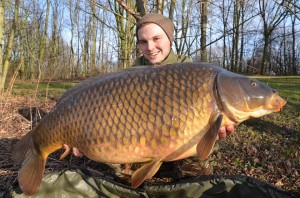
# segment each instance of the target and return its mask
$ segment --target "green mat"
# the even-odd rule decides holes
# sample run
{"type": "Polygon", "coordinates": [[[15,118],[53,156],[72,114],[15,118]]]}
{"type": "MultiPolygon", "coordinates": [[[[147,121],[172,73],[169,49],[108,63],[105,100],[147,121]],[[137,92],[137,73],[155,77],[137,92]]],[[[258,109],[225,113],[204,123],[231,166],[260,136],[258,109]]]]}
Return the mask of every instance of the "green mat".
{"type": "MultiPolygon", "coordinates": [[[[258,198],[262,197],[279,198],[294,198],[299,196],[289,193],[264,182],[258,180],[254,178],[243,176],[204,176],[186,179],[184,178],[176,182],[168,183],[149,183],[145,182],[143,186],[137,189],[133,189],[126,185],[118,183],[111,178],[92,176],[92,173],[87,170],[64,170],[66,171],[48,173],[43,178],[43,180],[38,192],[33,197],[40,197],[59,198],[57,197],[72,198],[89,197],[93,198],[100,197],[122,197],[126,198],[149,197],[179,197],[181,198],[186,197],[217,198],[258,198]]],[[[26,197],[19,188],[17,185],[13,191],[6,195],[5,197],[26,197]]]]}

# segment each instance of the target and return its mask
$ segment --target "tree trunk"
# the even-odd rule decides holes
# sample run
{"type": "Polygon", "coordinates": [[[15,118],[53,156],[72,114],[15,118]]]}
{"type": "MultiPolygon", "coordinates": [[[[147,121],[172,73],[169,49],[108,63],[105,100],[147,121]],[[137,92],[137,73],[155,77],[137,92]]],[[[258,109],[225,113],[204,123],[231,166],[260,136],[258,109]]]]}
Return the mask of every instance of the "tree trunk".
{"type": "Polygon", "coordinates": [[[243,62],[244,48],[244,32],[245,14],[244,4],[244,0],[240,0],[241,10],[241,29],[240,27],[241,35],[240,51],[239,64],[239,72],[242,72],[243,70],[243,64],[244,60],[243,62]]]}
{"type": "Polygon", "coordinates": [[[136,2],[137,12],[141,15],[139,16],[144,16],[147,12],[147,0],[136,0],[136,2]]]}
{"type": "MultiPolygon", "coordinates": [[[[18,23],[18,18],[19,0],[15,0],[14,15],[14,19],[12,23],[12,27],[11,30],[9,34],[9,38],[6,46],[5,49],[3,63],[3,67],[1,68],[0,83],[0,93],[1,95],[4,91],[4,87],[7,75],[8,69],[9,69],[12,52],[13,45],[14,41],[14,38],[16,30],[16,26],[18,23]]],[[[2,12],[4,16],[4,1],[2,1],[2,12]]],[[[2,21],[2,17],[0,15],[1,19],[2,21]]],[[[0,7],[0,11],[1,13],[1,9],[0,7]]],[[[0,23],[1,25],[1,21],[0,23]]],[[[1,27],[3,27],[2,25],[1,27]]]]}
{"type": "Polygon", "coordinates": [[[23,80],[25,79],[25,74],[24,59],[25,59],[24,54],[24,43],[23,36],[21,30],[22,28],[23,30],[22,23],[21,25],[20,20],[18,20],[18,28],[17,28],[20,46],[19,52],[20,54],[20,64],[19,68],[20,67],[19,71],[20,79],[23,80]]]}
{"type": "MultiPolygon", "coordinates": [[[[32,82],[35,78],[35,62],[38,51],[37,46],[37,40],[38,31],[41,29],[37,28],[31,28],[26,31],[27,36],[27,40],[25,41],[29,44],[27,46],[25,45],[27,47],[28,59],[28,67],[27,65],[28,73],[28,80],[29,78],[32,82]]],[[[33,18],[31,21],[31,26],[36,27],[38,26],[37,23],[39,16],[38,18],[38,14],[36,10],[36,2],[34,1],[31,3],[33,4],[32,6],[34,11],[33,18]]],[[[25,20],[30,21],[30,19],[29,17],[25,20]]]]}
{"type": "Polygon", "coordinates": [[[239,0],[235,0],[234,3],[234,8],[233,25],[233,34],[232,45],[231,68],[232,71],[237,72],[238,58],[238,50],[239,32],[239,0]]]}
{"type": "Polygon", "coordinates": [[[227,46],[226,42],[227,28],[228,19],[227,18],[227,12],[225,12],[225,0],[222,0],[222,8],[221,8],[223,24],[223,53],[222,66],[227,69],[228,69],[227,62],[227,46]]]}
{"type": "MultiPolygon", "coordinates": [[[[49,78],[54,78],[55,74],[55,70],[57,66],[58,58],[58,33],[57,35],[58,27],[58,15],[59,17],[58,8],[58,0],[54,0],[56,1],[52,1],[52,24],[52,36],[51,41],[49,45],[50,51],[50,61],[48,61],[46,73],[46,76],[49,78]]],[[[60,77],[64,75],[62,74],[60,74],[60,77]]]]}
{"type": "MultiPolygon", "coordinates": [[[[95,17],[94,17],[90,20],[92,20],[91,35],[91,62],[91,74],[94,75],[95,75],[97,71],[96,70],[96,51],[97,35],[97,22],[95,17]]],[[[91,3],[90,4],[92,11],[92,13],[96,13],[96,11],[95,4],[91,3]]]]}
{"type": "MultiPolygon", "coordinates": [[[[296,21],[296,16],[294,15],[292,15],[292,21],[291,19],[292,23],[292,75],[297,75],[297,71],[296,58],[296,33],[295,29],[296,21]]],[[[294,7],[296,10],[295,6],[294,7]]]]}
{"type": "MultiPolygon", "coordinates": [[[[273,2],[263,0],[259,0],[259,4],[260,14],[263,21],[263,25],[264,31],[263,29],[264,41],[264,45],[262,63],[260,71],[260,74],[263,75],[266,73],[267,69],[267,65],[269,62],[270,53],[269,55],[269,49],[271,38],[272,33],[274,30],[281,22],[286,16],[288,12],[284,9],[283,9],[275,3],[271,4],[273,2]],[[267,13],[270,9],[271,11],[267,13]]],[[[271,64],[269,68],[273,67],[271,66],[271,64]]]]}
{"type": "Polygon", "coordinates": [[[87,15],[85,15],[85,24],[86,30],[84,34],[83,48],[82,53],[82,63],[83,71],[82,76],[85,77],[88,75],[89,71],[88,57],[89,53],[89,49],[90,43],[89,41],[91,29],[91,16],[88,20],[87,17],[87,15]]]}
{"type": "Polygon", "coordinates": [[[47,0],[46,16],[45,21],[44,30],[42,38],[40,45],[39,53],[38,66],[38,80],[40,80],[42,75],[42,66],[44,62],[44,56],[46,47],[47,37],[47,33],[49,18],[50,4],[50,0],[47,0]]]}
{"type": "Polygon", "coordinates": [[[164,6],[164,0],[156,0],[156,12],[160,14],[163,14],[164,6]]]}
{"type": "MultiPolygon", "coordinates": [[[[125,56],[125,62],[123,68],[125,68],[129,67],[131,58],[131,55],[134,50],[134,44],[135,46],[134,39],[135,35],[134,28],[134,24],[135,20],[127,11],[126,13],[126,17],[127,19],[125,27],[125,33],[126,31],[125,38],[126,42],[125,56]]],[[[134,2],[135,1],[131,0],[127,2],[129,7],[133,7],[134,6],[134,2]]]]}
{"type": "Polygon", "coordinates": [[[5,82],[4,76],[3,73],[3,50],[2,52],[3,46],[3,41],[4,25],[5,13],[4,0],[1,0],[0,5],[0,96],[4,91],[4,84],[2,84],[3,80],[5,82]]]}
{"type": "MultiPolygon", "coordinates": [[[[101,67],[104,67],[104,63],[108,62],[106,61],[104,61],[104,53],[105,55],[104,48],[105,50],[104,45],[105,47],[104,43],[105,42],[104,40],[105,36],[104,27],[104,23],[105,21],[101,24],[101,40],[100,38],[101,42],[101,67]]],[[[104,11],[103,13],[103,20],[105,20],[104,18],[105,18],[104,15],[104,11]]],[[[108,47],[107,48],[108,50],[108,47]]]]}
{"type": "Polygon", "coordinates": [[[74,34],[74,20],[73,22],[74,13],[72,12],[73,10],[73,0],[69,0],[69,13],[71,29],[70,47],[70,51],[69,62],[71,69],[71,78],[74,78],[75,76],[75,70],[74,53],[74,48],[73,44],[74,34]]]}
{"type": "Polygon", "coordinates": [[[201,36],[201,61],[203,62],[207,62],[207,50],[206,46],[207,28],[207,19],[208,15],[207,8],[207,0],[203,0],[201,4],[201,36]]]}
{"type": "Polygon", "coordinates": [[[81,68],[80,67],[80,62],[82,54],[81,52],[80,54],[80,49],[83,49],[83,45],[81,39],[81,29],[79,24],[80,16],[80,1],[76,1],[76,4],[74,12],[74,18],[77,30],[77,52],[76,50],[77,56],[77,61],[75,67],[75,77],[80,76],[82,72],[81,68]]]}
{"type": "Polygon", "coordinates": [[[170,2],[169,17],[169,18],[172,22],[174,18],[174,13],[176,4],[176,0],[171,0],[170,2]]]}
{"type": "Polygon", "coordinates": [[[269,55],[268,49],[269,49],[270,36],[271,36],[269,32],[267,30],[264,34],[264,46],[263,51],[262,64],[260,69],[260,73],[261,75],[265,75],[266,73],[266,71],[268,60],[267,56],[269,55]]]}
{"type": "MultiPolygon", "coordinates": [[[[125,11],[123,7],[119,5],[117,1],[115,1],[114,4],[114,8],[116,13],[115,16],[117,23],[118,40],[119,44],[118,46],[119,50],[119,56],[118,67],[123,69],[128,67],[130,64],[130,58],[132,51],[133,53],[134,41],[134,30],[135,20],[132,15],[125,11]],[[125,16],[125,18],[123,17],[121,16],[125,16]],[[124,19],[126,18],[127,20],[124,19]]],[[[126,2],[128,7],[133,7],[133,0],[130,0],[126,2]]]]}

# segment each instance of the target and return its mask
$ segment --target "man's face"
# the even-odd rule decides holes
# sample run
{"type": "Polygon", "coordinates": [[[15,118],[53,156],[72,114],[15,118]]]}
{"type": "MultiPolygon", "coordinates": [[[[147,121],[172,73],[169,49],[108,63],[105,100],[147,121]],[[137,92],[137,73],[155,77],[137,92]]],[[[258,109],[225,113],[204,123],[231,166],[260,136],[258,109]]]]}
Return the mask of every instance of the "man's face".
{"type": "Polygon", "coordinates": [[[137,33],[138,33],[138,41],[140,49],[142,52],[145,58],[154,64],[162,61],[167,57],[171,49],[171,43],[169,39],[163,29],[159,26],[153,23],[149,23],[139,29],[137,33]]]}

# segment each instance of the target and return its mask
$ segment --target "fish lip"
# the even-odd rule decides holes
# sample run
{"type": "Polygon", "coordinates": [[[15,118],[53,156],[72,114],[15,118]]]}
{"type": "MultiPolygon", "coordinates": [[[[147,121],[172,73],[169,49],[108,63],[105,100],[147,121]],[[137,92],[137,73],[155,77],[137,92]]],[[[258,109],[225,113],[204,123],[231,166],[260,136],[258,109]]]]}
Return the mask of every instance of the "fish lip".
{"type": "Polygon", "coordinates": [[[273,103],[271,104],[274,105],[274,111],[277,112],[281,111],[286,104],[287,104],[288,100],[282,97],[276,92],[273,97],[275,98],[273,103]]]}

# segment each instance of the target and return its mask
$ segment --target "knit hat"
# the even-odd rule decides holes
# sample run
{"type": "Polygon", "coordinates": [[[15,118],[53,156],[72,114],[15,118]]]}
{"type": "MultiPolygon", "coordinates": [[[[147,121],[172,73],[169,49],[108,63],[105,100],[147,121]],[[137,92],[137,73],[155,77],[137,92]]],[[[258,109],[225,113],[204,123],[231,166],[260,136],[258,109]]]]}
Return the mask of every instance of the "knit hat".
{"type": "Polygon", "coordinates": [[[174,38],[174,25],[172,21],[168,18],[160,14],[156,13],[150,13],[146,15],[145,14],[142,18],[141,17],[137,23],[136,28],[136,35],[138,39],[138,31],[141,27],[142,24],[147,23],[153,23],[161,27],[164,31],[168,37],[171,42],[171,44],[174,38]]]}

